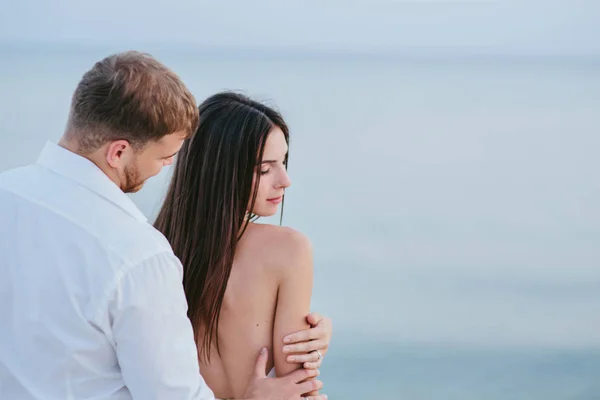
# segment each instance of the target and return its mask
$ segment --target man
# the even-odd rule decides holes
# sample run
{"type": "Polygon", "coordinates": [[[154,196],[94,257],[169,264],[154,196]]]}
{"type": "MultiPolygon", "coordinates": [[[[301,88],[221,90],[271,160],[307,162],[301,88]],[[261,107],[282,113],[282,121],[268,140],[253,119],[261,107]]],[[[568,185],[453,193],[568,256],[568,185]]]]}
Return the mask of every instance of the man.
{"type": "MultiPolygon", "coordinates": [[[[0,174],[0,398],[13,400],[30,399],[214,399],[213,395],[200,376],[196,349],[182,285],[182,266],[164,237],[151,226],[125,193],[138,191],[147,179],[159,173],[163,166],[171,164],[183,141],[194,133],[199,122],[195,99],[175,74],[150,56],[135,52],[127,52],[105,58],[84,75],[74,93],[66,130],[58,145],[48,143],[35,164],[0,174]]],[[[265,373],[267,356],[265,350],[258,356],[255,375],[247,390],[246,399],[299,399],[301,395],[321,388],[321,382],[307,379],[317,375],[317,369],[300,369],[283,378],[267,379],[265,373]]],[[[311,352],[301,360],[316,368],[330,340],[330,321],[312,313],[308,318],[314,329],[291,335],[297,351],[311,352]]],[[[315,395],[314,400],[327,398],[315,395]]]]}

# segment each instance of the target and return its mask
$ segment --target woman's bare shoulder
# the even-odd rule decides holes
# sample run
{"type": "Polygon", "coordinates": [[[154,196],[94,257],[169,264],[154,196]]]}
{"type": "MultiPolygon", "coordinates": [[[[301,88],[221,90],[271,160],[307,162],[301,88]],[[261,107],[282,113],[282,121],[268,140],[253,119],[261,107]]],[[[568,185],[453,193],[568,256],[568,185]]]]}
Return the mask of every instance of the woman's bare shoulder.
{"type": "Polygon", "coordinates": [[[295,265],[297,261],[302,261],[312,257],[312,245],[308,237],[301,232],[292,228],[266,224],[251,224],[247,231],[249,242],[252,242],[252,247],[258,250],[261,254],[274,262],[274,265],[289,265],[292,261],[295,265]]]}

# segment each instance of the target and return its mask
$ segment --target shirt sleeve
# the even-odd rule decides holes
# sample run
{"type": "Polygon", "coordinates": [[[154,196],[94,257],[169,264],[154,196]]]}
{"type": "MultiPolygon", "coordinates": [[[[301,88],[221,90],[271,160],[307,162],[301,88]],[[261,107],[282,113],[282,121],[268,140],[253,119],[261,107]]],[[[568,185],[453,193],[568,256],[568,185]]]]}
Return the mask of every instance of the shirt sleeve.
{"type": "Polygon", "coordinates": [[[169,399],[194,400],[214,400],[214,395],[200,375],[197,350],[193,336],[192,326],[187,316],[187,304],[182,283],[182,267],[180,262],[173,254],[165,252],[154,256],[128,270],[117,285],[109,306],[112,323],[112,332],[118,360],[125,383],[134,399],[150,400],[169,399]]]}

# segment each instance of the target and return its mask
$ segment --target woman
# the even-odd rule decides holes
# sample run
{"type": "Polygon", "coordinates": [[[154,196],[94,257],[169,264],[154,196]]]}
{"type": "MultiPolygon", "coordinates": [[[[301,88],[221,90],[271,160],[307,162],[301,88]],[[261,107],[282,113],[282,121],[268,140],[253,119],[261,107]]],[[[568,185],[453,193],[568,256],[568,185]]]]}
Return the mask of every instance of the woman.
{"type": "MultiPolygon", "coordinates": [[[[189,306],[188,314],[194,326],[202,376],[218,398],[241,398],[250,379],[257,353],[264,346],[270,349],[269,369],[272,375],[282,376],[302,366],[301,361],[317,361],[323,352],[285,354],[281,345],[285,334],[308,328],[305,318],[309,310],[313,277],[311,245],[305,236],[289,228],[251,222],[257,217],[274,215],[283,202],[285,190],[291,183],[286,171],[289,136],[288,128],[280,114],[266,106],[236,93],[227,92],[214,95],[199,105],[200,124],[195,136],[185,142],[178,156],[171,184],[155,225],[167,238],[184,266],[184,286],[189,306]]],[[[313,343],[313,348],[325,350],[328,344],[322,341],[313,343]]],[[[303,365],[315,368],[320,363],[303,365]]]]}

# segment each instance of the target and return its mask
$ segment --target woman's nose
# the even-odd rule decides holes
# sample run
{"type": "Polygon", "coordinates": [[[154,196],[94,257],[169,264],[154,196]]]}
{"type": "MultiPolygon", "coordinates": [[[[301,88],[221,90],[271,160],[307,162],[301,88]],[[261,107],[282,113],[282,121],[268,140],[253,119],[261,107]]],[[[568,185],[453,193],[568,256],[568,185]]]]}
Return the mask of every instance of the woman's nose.
{"type": "Polygon", "coordinates": [[[290,184],[292,183],[286,171],[282,171],[279,182],[279,187],[283,188],[287,188],[292,185],[290,184]]]}

